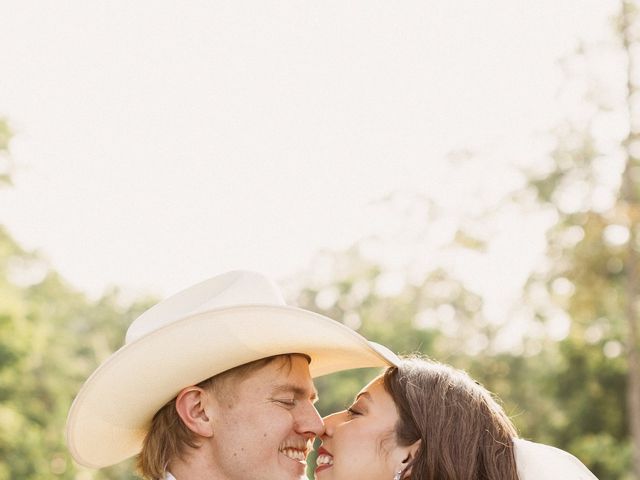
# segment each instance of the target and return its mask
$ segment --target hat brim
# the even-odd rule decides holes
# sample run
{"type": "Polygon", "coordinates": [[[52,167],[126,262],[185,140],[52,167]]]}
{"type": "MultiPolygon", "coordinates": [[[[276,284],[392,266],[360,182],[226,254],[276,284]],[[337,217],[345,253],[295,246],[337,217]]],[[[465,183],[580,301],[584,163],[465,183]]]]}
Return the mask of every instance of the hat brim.
{"type": "Polygon", "coordinates": [[[240,365],[274,355],[292,353],[306,354],[311,360],[309,366],[312,378],[350,368],[383,367],[394,363],[395,355],[385,348],[370,342],[346,326],[316,313],[289,306],[254,305],[223,308],[191,315],[157,330],[121,348],[109,357],[91,376],[82,387],[69,412],[66,430],[68,447],[77,463],[92,468],[101,468],[118,463],[138,453],[153,415],[183,388],[240,365]]]}

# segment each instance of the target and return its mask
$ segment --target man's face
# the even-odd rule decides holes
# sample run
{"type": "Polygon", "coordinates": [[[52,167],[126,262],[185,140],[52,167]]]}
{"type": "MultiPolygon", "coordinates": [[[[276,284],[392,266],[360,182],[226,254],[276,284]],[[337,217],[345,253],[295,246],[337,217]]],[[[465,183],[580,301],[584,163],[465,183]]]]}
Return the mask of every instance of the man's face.
{"type": "Polygon", "coordinates": [[[261,368],[252,372],[244,378],[228,382],[228,390],[211,397],[214,423],[214,433],[211,439],[213,462],[227,480],[297,480],[305,478],[306,458],[314,438],[323,432],[322,420],[313,405],[317,396],[309,372],[307,359],[299,355],[291,355],[291,365],[285,358],[278,358],[261,368]]]}

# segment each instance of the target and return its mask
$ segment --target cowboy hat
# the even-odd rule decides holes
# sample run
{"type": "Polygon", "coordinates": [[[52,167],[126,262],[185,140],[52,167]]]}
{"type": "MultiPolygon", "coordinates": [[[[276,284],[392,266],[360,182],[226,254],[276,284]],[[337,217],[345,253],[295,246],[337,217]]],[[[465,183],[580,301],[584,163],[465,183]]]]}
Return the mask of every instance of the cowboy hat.
{"type": "Polygon", "coordinates": [[[84,384],[70,408],[66,429],[67,443],[73,457],[79,464],[93,468],[100,468],[118,463],[138,453],[153,415],[182,389],[237,366],[270,356],[292,353],[306,354],[310,359],[310,372],[313,377],[351,368],[388,366],[397,363],[397,357],[385,347],[372,343],[342,324],[319,314],[286,305],[277,287],[267,278],[254,272],[236,271],[220,275],[186,289],[152,307],[135,320],[128,329],[124,345],[103,362],[84,384]]]}

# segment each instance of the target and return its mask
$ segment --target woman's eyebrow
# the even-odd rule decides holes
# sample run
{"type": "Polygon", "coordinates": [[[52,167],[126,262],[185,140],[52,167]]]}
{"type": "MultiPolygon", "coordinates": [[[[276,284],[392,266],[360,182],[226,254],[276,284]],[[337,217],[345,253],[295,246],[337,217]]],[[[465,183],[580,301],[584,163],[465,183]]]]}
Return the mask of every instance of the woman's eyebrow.
{"type": "Polygon", "coordinates": [[[373,399],[369,392],[365,391],[366,392],[361,392],[357,394],[356,399],[357,400],[362,397],[366,398],[368,401],[373,402],[373,399]]]}

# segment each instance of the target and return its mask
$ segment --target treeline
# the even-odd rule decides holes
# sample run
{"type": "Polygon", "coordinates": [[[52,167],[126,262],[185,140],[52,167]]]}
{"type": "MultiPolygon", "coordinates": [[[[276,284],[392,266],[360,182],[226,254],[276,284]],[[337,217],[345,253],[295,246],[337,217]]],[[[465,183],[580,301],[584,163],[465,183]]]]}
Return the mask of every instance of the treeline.
{"type": "Polygon", "coordinates": [[[0,227],[0,480],[70,479],[97,478],[122,479],[135,477],[125,475],[122,467],[93,476],[90,472],[82,472],[72,463],[64,441],[64,426],[68,409],[81,384],[98,364],[122,344],[124,331],[133,318],[145,307],[144,302],[124,307],[119,304],[117,292],[113,291],[97,301],[90,301],[83,295],[71,288],[36,256],[22,250],[4,229],[0,227]]]}

